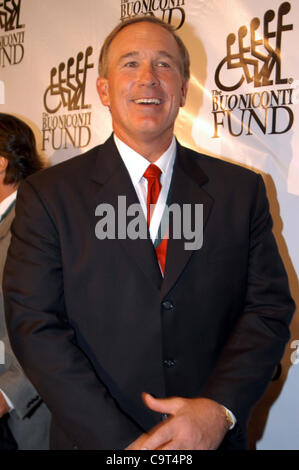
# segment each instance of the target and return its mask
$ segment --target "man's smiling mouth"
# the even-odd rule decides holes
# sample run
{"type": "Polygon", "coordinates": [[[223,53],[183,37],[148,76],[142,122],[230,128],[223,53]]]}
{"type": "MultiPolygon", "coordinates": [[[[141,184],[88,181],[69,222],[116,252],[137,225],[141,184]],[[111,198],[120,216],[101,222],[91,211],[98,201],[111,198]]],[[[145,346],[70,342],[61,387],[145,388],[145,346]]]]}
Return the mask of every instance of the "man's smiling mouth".
{"type": "Polygon", "coordinates": [[[161,104],[162,100],[155,98],[143,98],[139,99],[133,100],[135,104],[152,104],[157,105],[161,104]]]}

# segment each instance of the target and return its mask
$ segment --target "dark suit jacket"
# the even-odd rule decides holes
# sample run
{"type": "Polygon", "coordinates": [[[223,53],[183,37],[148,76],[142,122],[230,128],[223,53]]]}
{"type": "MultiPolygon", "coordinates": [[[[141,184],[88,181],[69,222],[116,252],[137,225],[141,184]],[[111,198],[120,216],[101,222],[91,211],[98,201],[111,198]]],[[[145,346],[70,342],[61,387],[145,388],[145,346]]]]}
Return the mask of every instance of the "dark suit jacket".
{"type": "Polygon", "coordinates": [[[105,143],[80,156],[60,164],[26,180],[19,190],[12,241],[6,266],[4,283],[7,318],[12,345],[24,369],[53,413],[52,448],[121,449],[160,421],[160,415],[145,408],[141,399],[141,392],[146,391],[158,397],[174,396],[193,397],[204,396],[218,401],[233,411],[239,424],[228,436],[223,445],[227,448],[241,448],[246,446],[246,424],[251,408],[264,391],[282,354],[289,335],[288,325],[294,308],[289,292],[287,278],[271,230],[272,225],[262,177],[250,171],[178,146],[172,182],[172,203],[202,203],[204,208],[204,236],[202,249],[193,252],[184,250],[185,240],[169,239],[164,281],[160,273],[151,240],[99,240],[95,235],[95,209],[99,203],[110,203],[117,209],[118,195],[126,195],[127,207],[138,200],[126,169],[111,138],[105,143]]]}

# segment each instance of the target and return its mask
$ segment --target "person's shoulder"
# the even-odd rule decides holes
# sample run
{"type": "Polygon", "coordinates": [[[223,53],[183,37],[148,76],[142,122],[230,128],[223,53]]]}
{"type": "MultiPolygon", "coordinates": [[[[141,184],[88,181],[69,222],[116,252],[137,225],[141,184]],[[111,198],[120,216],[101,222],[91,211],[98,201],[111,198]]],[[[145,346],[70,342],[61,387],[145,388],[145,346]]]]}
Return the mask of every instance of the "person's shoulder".
{"type": "Polygon", "coordinates": [[[42,185],[53,180],[65,182],[72,178],[80,178],[87,172],[91,170],[100,151],[101,145],[97,145],[99,146],[94,147],[86,152],[75,156],[64,161],[44,169],[28,177],[26,181],[33,185],[37,184],[42,185]]]}

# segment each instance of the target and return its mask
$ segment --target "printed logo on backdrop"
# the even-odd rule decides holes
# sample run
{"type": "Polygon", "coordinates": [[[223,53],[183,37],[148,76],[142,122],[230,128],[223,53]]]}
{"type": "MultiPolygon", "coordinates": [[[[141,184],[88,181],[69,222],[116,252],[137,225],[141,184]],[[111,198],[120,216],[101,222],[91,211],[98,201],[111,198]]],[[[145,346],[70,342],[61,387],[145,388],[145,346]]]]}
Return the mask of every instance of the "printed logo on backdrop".
{"type": "Polygon", "coordinates": [[[173,25],[176,29],[180,29],[183,25],[185,21],[185,11],[183,7],[185,6],[185,0],[121,0],[121,20],[123,21],[137,16],[146,15],[157,16],[165,22],[173,25]]]}
{"type": "Polygon", "coordinates": [[[20,64],[24,57],[24,46],[25,30],[24,32],[25,25],[21,23],[21,0],[0,0],[0,67],[5,67],[20,64]]]}
{"type": "Polygon", "coordinates": [[[214,117],[214,133],[213,138],[217,138],[221,129],[227,130],[231,136],[236,137],[243,135],[253,135],[252,129],[253,127],[263,134],[282,134],[287,132],[293,127],[294,115],[291,107],[294,103],[293,89],[292,85],[294,77],[284,76],[284,67],[285,51],[283,47],[285,35],[290,33],[293,29],[289,16],[291,6],[289,2],[283,2],[277,11],[271,10],[266,11],[262,20],[256,17],[251,20],[249,28],[245,25],[240,26],[237,35],[233,33],[228,34],[226,44],[226,55],[220,62],[215,71],[215,83],[218,89],[212,90],[212,113],[214,117]],[[237,94],[237,91],[245,82],[248,86],[249,93],[237,94]]]}
{"type": "Polygon", "coordinates": [[[91,57],[94,49],[89,45],[84,52],[80,51],[75,57],[71,57],[65,62],[61,62],[58,66],[54,66],[50,71],[49,84],[46,89],[43,98],[43,102],[45,111],[42,116],[43,149],[44,151],[48,145],[54,150],[66,149],[70,147],[83,148],[89,144],[91,137],[91,104],[86,103],[86,90],[88,71],[94,67],[94,63],[91,62],[91,57]]]}

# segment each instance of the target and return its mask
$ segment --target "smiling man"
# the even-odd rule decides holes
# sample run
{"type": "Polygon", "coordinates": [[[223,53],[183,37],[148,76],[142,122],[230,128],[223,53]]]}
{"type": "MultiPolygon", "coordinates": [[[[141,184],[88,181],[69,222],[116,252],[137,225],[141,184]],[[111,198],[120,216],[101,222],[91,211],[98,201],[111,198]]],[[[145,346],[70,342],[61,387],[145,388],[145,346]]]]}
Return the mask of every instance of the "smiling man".
{"type": "MultiPolygon", "coordinates": [[[[183,63],[178,44],[173,35],[168,30],[153,22],[137,22],[119,31],[109,45],[109,59],[102,57],[100,63],[100,76],[97,83],[99,94],[103,104],[109,106],[113,121],[113,129],[117,137],[148,160],[154,162],[166,151],[172,141],[174,124],[180,107],[184,106],[188,87],[189,69],[184,76],[183,63]]],[[[108,54],[105,47],[103,53],[108,54]]]]}
{"type": "Polygon", "coordinates": [[[101,51],[97,87],[103,105],[110,108],[114,133],[107,142],[82,155],[47,170],[37,177],[29,177],[19,190],[12,241],[6,266],[4,286],[8,327],[15,352],[25,370],[52,412],[52,449],[242,449],[247,447],[246,425],[252,408],[265,390],[282,355],[289,336],[288,327],[294,308],[289,292],[287,277],[271,230],[272,224],[262,178],[253,172],[192,151],[181,146],[172,134],[179,107],[185,105],[189,75],[189,57],[186,48],[169,26],[152,17],[138,17],[116,27],[106,40],[101,51]],[[119,235],[114,239],[97,239],[95,209],[100,204],[115,208],[118,220],[123,220],[117,205],[120,197],[126,197],[127,206],[141,205],[148,228],[147,238],[130,238],[119,235]],[[174,204],[177,208],[203,206],[203,243],[201,249],[185,250],[186,236],[176,237],[172,220],[164,234],[151,229],[154,223],[158,228],[167,204],[174,204]],[[153,213],[150,206],[158,202],[153,213]]]}

